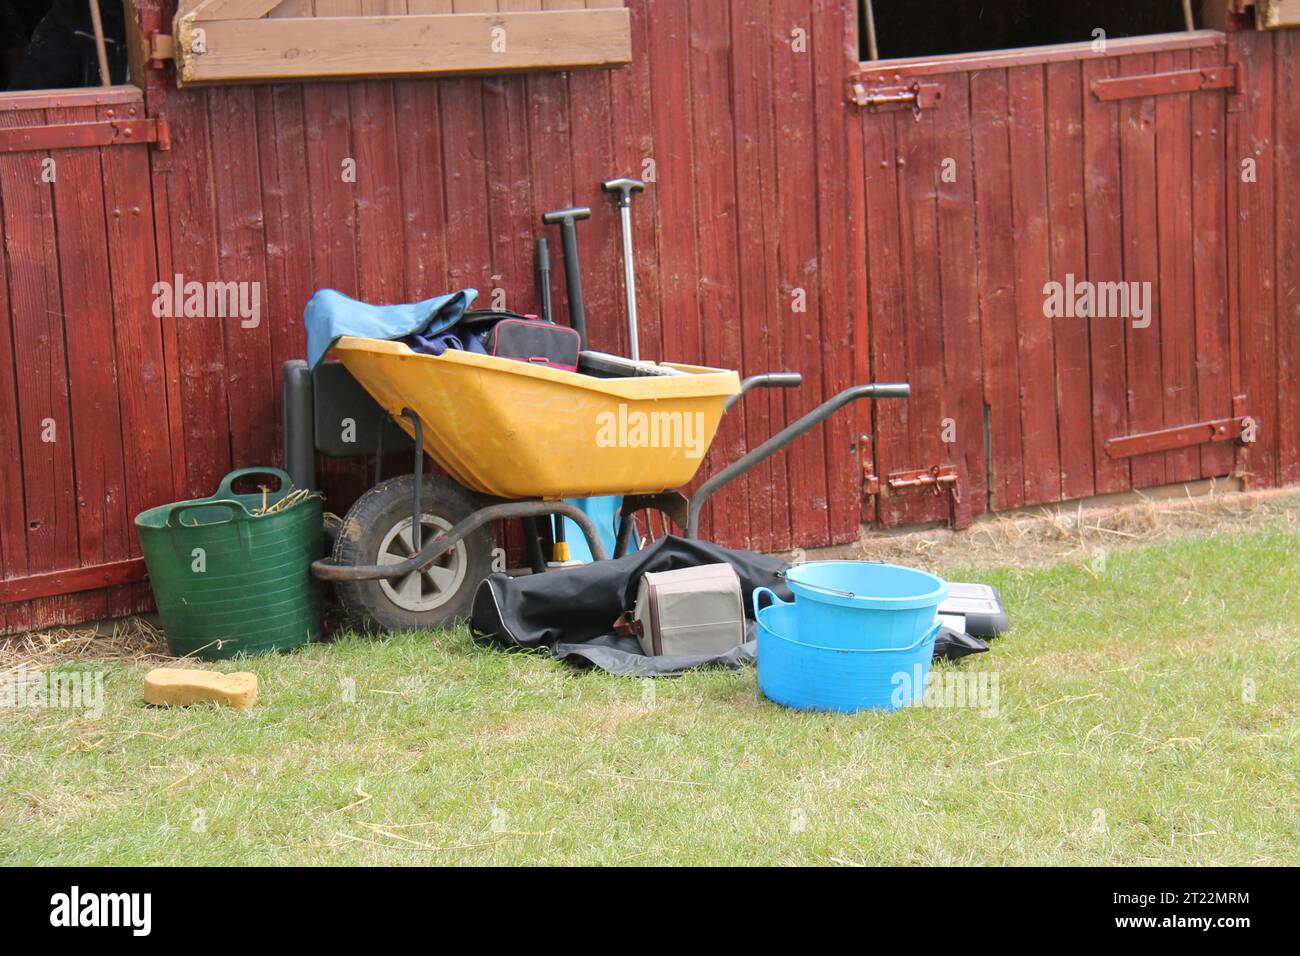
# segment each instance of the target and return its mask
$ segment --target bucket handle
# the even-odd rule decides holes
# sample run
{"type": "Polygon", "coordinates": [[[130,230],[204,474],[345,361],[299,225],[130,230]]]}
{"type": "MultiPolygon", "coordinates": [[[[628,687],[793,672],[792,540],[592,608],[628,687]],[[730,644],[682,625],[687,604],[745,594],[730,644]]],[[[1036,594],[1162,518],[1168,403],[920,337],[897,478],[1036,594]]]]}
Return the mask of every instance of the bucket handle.
{"type": "Polygon", "coordinates": [[[772,600],[768,606],[782,605],[787,607],[795,603],[781,600],[771,589],[761,586],[754,589],[752,593],[752,601],[756,619],[762,606],[760,600],[761,595],[765,594],[772,600]]]}
{"type": "Polygon", "coordinates": [[[232,489],[233,483],[241,478],[252,475],[271,476],[276,478],[279,484],[275,491],[276,493],[285,491],[293,485],[293,479],[284,471],[274,467],[256,466],[233,470],[224,476],[213,498],[230,498],[235,494],[232,489]]]}
{"type": "MultiPolygon", "coordinates": [[[[812,584],[806,582],[800,581],[798,586],[814,590],[821,591],[834,594],[852,599],[857,596],[855,592],[835,589],[820,585],[812,584]]],[[[781,578],[786,579],[786,571],[783,570],[777,573],[781,578]]],[[[866,563],[878,563],[876,562],[863,562],[866,563]]]]}
{"type": "Polygon", "coordinates": [[[169,510],[166,522],[166,527],[174,527],[173,518],[177,518],[177,525],[183,528],[200,526],[198,523],[187,525],[177,517],[187,511],[202,508],[222,507],[228,509],[231,513],[229,517],[221,521],[205,522],[202,526],[208,527],[230,523],[234,521],[240,516],[240,511],[247,515],[247,509],[238,501],[231,499],[207,499],[198,501],[178,503],[169,510]]]}

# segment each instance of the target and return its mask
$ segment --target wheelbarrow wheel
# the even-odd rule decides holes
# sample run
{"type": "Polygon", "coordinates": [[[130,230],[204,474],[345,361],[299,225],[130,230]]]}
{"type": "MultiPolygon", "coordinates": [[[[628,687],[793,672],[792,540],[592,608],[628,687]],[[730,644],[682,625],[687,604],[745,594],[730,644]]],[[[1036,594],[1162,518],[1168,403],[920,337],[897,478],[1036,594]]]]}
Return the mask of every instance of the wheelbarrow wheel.
{"type": "MultiPolygon", "coordinates": [[[[490,524],[475,531],[438,558],[428,570],[392,580],[336,582],[336,593],[352,625],[368,631],[395,631],[437,627],[469,616],[477,585],[490,574],[495,541],[490,524]]],[[[404,475],[381,482],[362,495],[345,516],[335,540],[333,563],[347,566],[395,564],[413,555],[412,514],[414,475],[404,475]]],[[[439,532],[446,531],[478,509],[479,503],[472,494],[447,477],[424,477],[421,495],[422,519],[421,540],[426,543],[439,532]]]]}

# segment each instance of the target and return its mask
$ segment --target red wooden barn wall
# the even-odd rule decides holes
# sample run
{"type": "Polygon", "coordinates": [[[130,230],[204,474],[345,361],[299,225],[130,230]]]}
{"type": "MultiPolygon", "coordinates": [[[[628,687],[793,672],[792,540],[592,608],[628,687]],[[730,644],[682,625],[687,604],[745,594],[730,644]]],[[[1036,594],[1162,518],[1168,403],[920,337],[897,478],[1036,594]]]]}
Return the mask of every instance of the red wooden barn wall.
{"type": "MultiPolygon", "coordinates": [[[[634,63],[622,70],[489,77],[175,90],[161,71],[147,77],[148,112],[168,118],[173,148],[112,147],[69,158],[100,174],[101,192],[73,193],[39,183],[37,153],[0,154],[0,198],[7,262],[0,288],[0,566],[5,579],[138,554],[129,517],[151,503],[210,492],[228,468],[279,459],[278,365],[304,352],[301,309],[312,290],[327,286],[373,301],[411,300],[463,285],[504,290],[508,308],[533,309],[532,248],[543,210],[577,202],[595,209],[580,236],[593,345],[624,348],[617,219],[598,182],[625,173],[655,180],[634,208],[642,347],[648,357],[703,361],[751,372],[794,368],[806,374],[800,391],[753,394],[725,424],[702,471],[707,474],[838,389],[857,381],[910,378],[917,398],[842,414],[717,498],[703,531],[726,543],[772,550],[850,540],[877,510],[862,494],[859,436],[872,433],[876,472],[959,462],[974,512],[1231,471],[1235,463],[1219,448],[1112,467],[1098,443],[1133,423],[1096,417],[1131,410],[1142,387],[1166,424],[1218,414],[1214,387],[1193,402],[1178,378],[1143,379],[1144,368],[1106,364],[1104,331],[1024,326],[1041,301],[1030,282],[1052,262],[1126,266],[1130,251],[1161,268],[1159,250],[1193,242],[1197,262],[1224,264],[1176,277],[1179,339],[1159,338],[1156,354],[1200,383],[1228,376],[1214,315],[1223,308],[1260,440],[1242,459],[1257,485],[1300,481],[1300,398],[1294,361],[1300,336],[1300,113],[1291,108],[1300,31],[1231,35],[1228,50],[1246,65],[1245,101],[1217,132],[1202,100],[1172,106],[1192,152],[1155,176],[1223,176],[1224,191],[1196,190],[1206,204],[1166,234],[1127,235],[1142,219],[1126,203],[1172,203],[1123,180],[1128,152],[1157,161],[1143,135],[1144,111],[1172,109],[1135,100],[1116,106],[1117,155],[1089,153],[1091,113],[1050,109],[1077,100],[1094,64],[1017,68],[961,78],[941,110],[917,122],[904,112],[879,123],[845,101],[857,54],[853,0],[632,0],[634,63]],[[262,282],[262,322],[256,330],[213,319],[154,319],[147,308],[154,276],[262,282]],[[975,177],[928,185],[906,172],[942,149],[974,157],[975,177]],[[47,416],[73,423],[74,441],[42,445],[38,423],[47,416]],[[963,437],[954,449],[937,443],[935,424],[953,416],[963,437]],[[984,407],[988,405],[995,488],[985,488],[984,407]],[[1231,169],[1247,154],[1258,159],[1258,183],[1242,184],[1231,169]],[[1025,439],[1025,415],[1034,416],[1033,437],[1052,435],[1050,453],[1025,439]],[[356,159],[356,183],[341,176],[344,159],[356,159]],[[1020,408],[1026,389],[1044,403],[1020,408]]],[[[0,606],[0,630],[123,612],[148,601],[139,585],[0,606]]],[[[937,498],[886,500],[878,517],[891,523],[940,517],[937,498]]],[[[365,484],[357,469],[331,465],[329,488],[337,510],[365,484]]],[[[59,120],[0,109],[0,126],[59,120]]],[[[145,24],[165,30],[162,10],[144,3],[145,24]]]]}

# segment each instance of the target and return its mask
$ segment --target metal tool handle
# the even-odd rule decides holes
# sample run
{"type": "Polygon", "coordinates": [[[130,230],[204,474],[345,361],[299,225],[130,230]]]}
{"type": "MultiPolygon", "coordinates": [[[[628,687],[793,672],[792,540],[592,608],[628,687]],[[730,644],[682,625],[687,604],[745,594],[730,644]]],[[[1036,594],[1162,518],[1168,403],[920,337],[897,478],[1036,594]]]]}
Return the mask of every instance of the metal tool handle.
{"type": "Polygon", "coordinates": [[[587,207],[571,207],[543,213],[543,220],[544,224],[554,224],[588,219],[591,215],[591,209],[587,207]]]}
{"type": "Polygon", "coordinates": [[[644,191],[645,187],[644,182],[628,178],[617,178],[605,182],[601,185],[605,191],[618,194],[618,202],[621,208],[630,206],[632,193],[644,191]]]}
{"type": "Polygon", "coordinates": [[[746,377],[741,383],[740,391],[726,400],[724,411],[730,410],[752,389],[762,387],[773,387],[792,388],[802,386],[802,374],[795,372],[781,372],[779,373],[767,373],[746,377]]]}

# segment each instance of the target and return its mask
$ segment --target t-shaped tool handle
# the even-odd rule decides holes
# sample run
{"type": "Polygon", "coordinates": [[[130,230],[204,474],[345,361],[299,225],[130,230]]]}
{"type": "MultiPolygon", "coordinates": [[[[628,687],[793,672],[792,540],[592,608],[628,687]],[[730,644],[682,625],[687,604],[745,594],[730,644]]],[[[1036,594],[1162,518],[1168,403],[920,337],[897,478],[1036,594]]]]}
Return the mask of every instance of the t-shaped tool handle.
{"type": "Polygon", "coordinates": [[[544,224],[551,224],[580,221],[590,218],[592,210],[588,207],[572,207],[543,213],[543,220],[544,224]]]}
{"type": "Polygon", "coordinates": [[[641,181],[628,178],[618,178],[603,183],[603,189],[608,192],[618,193],[618,203],[620,207],[626,208],[630,206],[632,193],[644,191],[646,185],[641,181]]]}

